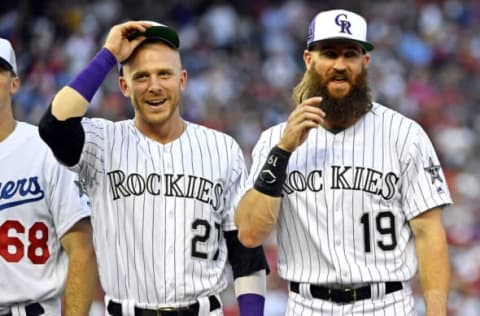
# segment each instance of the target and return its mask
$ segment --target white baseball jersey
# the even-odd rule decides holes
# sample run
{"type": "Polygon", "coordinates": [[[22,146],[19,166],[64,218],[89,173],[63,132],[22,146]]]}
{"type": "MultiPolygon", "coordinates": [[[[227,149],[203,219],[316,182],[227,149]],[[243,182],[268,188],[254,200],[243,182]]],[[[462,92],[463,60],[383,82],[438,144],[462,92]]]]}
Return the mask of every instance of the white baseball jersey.
{"type": "Polygon", "coordinates": [[[82,123],[85,133],[85,145],[79,162],[73,169],[79,173],[92,201],[94,236],[101,282],[107,295],[116,300],[132,300],[139,306],[147,308],[191,304],[200,296],[216,295],[228,285],[224,273],[227,257],[227,250],[223,232],[236,229],[233,220],[234,208],[246,178],[246,169],[240,147],[230,136],[189,122],[180,138],[168,144],[161,144],[146,137],[136,128],[132,120],[113,122],[98,118],[94,119],[83,118],[82,123]]]}
{"type": "MultiPolygon", "coordinates": [[[[278,272],[286,280],[303,283],[324,284],[347,284],[388,281],[399,281],[408,280],[415,274],[417,266],[414,243],[408,221],[426,210],[451,203],[449,191],[435,151],[427,135],[417,123],[375,102],[372,110],[353,126],[336,134],[321,128],[312,129],[305,142],[292,153],[287,169],[287,175],[283,188],[280,214],[277,226],[277,238],[279,246],[278,272]]],[[[254,149],[252,168],[245,189],[251,188],[272,147],[277,144],[286,126],[284,122],[263,132],[254,149]]]]}
{"type": "Polygon", "coordinates": [[[82,198],[77,175],[60,165],[40,138],[36,126],[18,121],[14,132],[0,143],[0,274],[0,314],[5,312],[9,306],[21,303],[40,302],[58,297],[62,294],[68,268],[68,260],[59,240],[78,220],[91,215],[85,194],[82,198]]]}

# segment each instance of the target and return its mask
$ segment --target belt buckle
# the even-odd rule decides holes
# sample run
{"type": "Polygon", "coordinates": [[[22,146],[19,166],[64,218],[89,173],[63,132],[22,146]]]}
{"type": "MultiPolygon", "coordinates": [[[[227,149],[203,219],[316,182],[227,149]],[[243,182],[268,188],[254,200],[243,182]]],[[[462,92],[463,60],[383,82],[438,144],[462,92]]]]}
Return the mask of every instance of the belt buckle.
{"type": "Polygon", "coordinates": [[[179,315],[183,315],[183,313],[189,311],[189,308],[187,307],[164,307],[156,310],[156,314],[157,316],[161,316],[164,315],[163,313],[175,312],[179,315]]]}
{"type": "Polygon", "coordinates": [[[352,302],[356,302],[357,300],[357,289],[355,288],[348,288],[343,291],[346,293],[350,293],[351,291],[352,298],[352,302]]]}
{"type": "Polygon", "coordinates": [[[157,316],[162,316],[162,313],[167,312],[176,312],[183,309],[179,308],[171,307],[162,307],[164,308],[160,308],[156,310],[157,316]]]}

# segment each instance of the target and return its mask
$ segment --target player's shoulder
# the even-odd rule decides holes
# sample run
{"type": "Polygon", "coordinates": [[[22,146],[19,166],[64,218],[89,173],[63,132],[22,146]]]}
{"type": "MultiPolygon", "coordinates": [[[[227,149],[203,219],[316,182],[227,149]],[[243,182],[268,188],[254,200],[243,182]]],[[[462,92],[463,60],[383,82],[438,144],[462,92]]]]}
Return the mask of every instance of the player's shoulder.
{"type": "Polygon", "coordinates": [[[272,125],[264,130],[260,135],[259,142],[264,142],[275,143],[280,139],[283,132],[286,127],[287,123],[286,121],[283,121],[272,125]]]}
{"type": "Polygon", "coordinates": [[[30,123],[21,121],[16,121],[17,125],[16,126],[16,131],[17,131],[21,134],[32,137],[36,137],[34,136],[38,135],[38,127],[30,123]]]}
{"type": "Polygon", "coordinates": [[[15,143],[20,144],[30,151],[35,150],[42,148],[46,150],[48,147],[39,136],[38,127],[30,123],[19,121],[17,121],[17,125],[12,136],[15,143]],[[28,145],[24,144],[28,142],[28,145]]]}
{"type": "Polygon", "coordinates": [[[47,144],[41,139],[38,130],[38,126],[26,122],[16,121],[16,126],[12,134],[5,140],[1,144],[2,150],[5,149],[6,155],[0,155],[2,157],[8,157],[14,161],[20,159],[19,161],[25,161],[25,157],[28,157],[28,164],[19,163],[19,165],[25,165],[32,169],[46,165],[55,164],[56,160],[47,144]]]}
{"type": "Polygon", "coordinates": [[[187,125],[187,129],[186,129],[188,133],[195,134],[199,135],[200,137],[216,139],[221,139],[228,143],[233,143],[237,144],[237,141],[230,135],[225,132],[221,131],[202,125],[193,122],[185,121],[187,125]]]}
{"type": "Polygon", "coordinates": [[[84,128],[85,132],[100,133],[100,132],[109,133],[115,133],[119,130],[125,130],[135,132],[136,130],[132,119],[128,119],[119,121],[113,121],[108,119],[97,117],[84,117],[81,122],[84,128]]]}
{"type": "Polygon", "coordinates": [[[420,127],[420,124],[413,119],[402,113],[396,110],[381,104],[377,102],[373,102],[372,110],[371,111],[372,115],[379,116],[390,116],[392,121],[402,121],[408,125],[411,125],[416,127],[420,127]]]}
{"type": "Polygon", "coordinates": [[[371,115],[389,117],[385,124],[387,124],[393,129],[397,131],[397,135],[401,135],[405,137],[409,138],[409,141],[414,142],[418,137],[422,138],[427,134],[421,124],[414,119],[394,109],[388,107],[379,103],[374,102],[372,108],[371,115]]]}
{"type": "Polygon", "coordinates": [[[98,128],[108,126],[114,126],[124,121],[122,121],[115,122],[105,118],[97,117],[83,117],[81,121],[83,125],[90,125],[98,128]]]}

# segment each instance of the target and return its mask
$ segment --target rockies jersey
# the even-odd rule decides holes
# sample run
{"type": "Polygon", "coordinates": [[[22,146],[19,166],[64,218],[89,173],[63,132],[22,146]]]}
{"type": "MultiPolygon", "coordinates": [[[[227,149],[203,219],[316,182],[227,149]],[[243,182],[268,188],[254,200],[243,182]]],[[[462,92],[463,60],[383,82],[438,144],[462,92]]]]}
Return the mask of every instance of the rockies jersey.
{"type": "MultiPolygon", "coordinates": [[[[429,209],[451,203],[448,188],[433,146],[423,129],[415,122],[375,102],[373,109],[351,127],[335,134],[320,127],[310,131],[306,141],[293,152],[290,158],[282,191],[281,209],[276,229],[279,248],[278,271],[285,280],[316,284],[350,284],[367,282],[408,280],[416,273],[417,265],[414,243],[408,221],[429,209]]],[[[278,142],[287,124],[282,123],[263,132],[253,151],[251,171],[245,189],[251,188],[270,151],[278,142]]]]}
{"type": "Polygon", "coordinates": [[[68,268],[68,260],[59,240],[70,228],[82,218],[90,216],[90,209],[85,195],[81,196],[81,192],[76,174],[66,169],[57,162],[47,146],[39,137],[37,127],[23,122],[17,122],[16,128],[0,145],[0,275],[0,313],[9,312],[5,308],[16,303],[24,303],[39,302],[58,297],[62,294],[68,268]]]}
{"type": "Polygon", "coordinates": [[[236,230],[233,220],[234,208],[247,176],[242,152],[231,136],[191,123],[186,122],[186,129],[179,138],[167,144],[161,144],[143,135],[135,126],[132,120],[113,122],[98,118],[93,119],[85,118],[81,121],[85,132],[85,143],[79,163],[72,168],[79,173],[92,201],[94,237],[102,286],[109,297],[119,300],[133,300],[137,305],[148,307],[194,303],[197,297],[217,294],[227,286],[227,280],[223,273],[226,267],[227,251],[223,231],[236,230]]]}

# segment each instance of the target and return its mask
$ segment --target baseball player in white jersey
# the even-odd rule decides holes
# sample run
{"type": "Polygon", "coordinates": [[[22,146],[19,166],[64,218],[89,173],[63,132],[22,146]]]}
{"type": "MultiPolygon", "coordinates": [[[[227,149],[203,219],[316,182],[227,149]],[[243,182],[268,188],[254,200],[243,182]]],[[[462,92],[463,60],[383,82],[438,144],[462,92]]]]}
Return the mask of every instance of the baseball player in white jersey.
{"type": "Polygon", "coordinates": [[[56,95],[51,106],[42,119],[40,126],[41,135],[52,148],[57,158],[77,172],[91,197],[94,212],[92,219],[101,283],[106,293],[105,301],[108,315],[223,315],[218,294],[228,286],[225,271],[227,260],[231,263],[235,280],[234,285],[241,315],[263,315],[266,274],[268,267],[261,247],[250,249],[243,246],[238,240],[233,213],[247,174],[242,153],[237,143],[228,135],[183,120],[179,113],[180,96],[188,78],[181,66],[178,35],[171,27],[151,22],[131,21],[113,27],[106,40],[105,46],[76,78],[56,95]],[[130,98],[135,110],[135,119],[116,122],[98,118],[81,118],[87,110],[88,103],[110,69],[116,65],[117,61],[121,62],[119,84],[124,95],[130,98]]]}
{"type": "Polygon", "coordinates": [[[248,246],[257,246],[276,227],[279,254],[278,273],[289,282],[289,299],[286,315],[415,315],[414,302],[409,282],[418,270],[425,300],[427,315],[446,315],[448,287],[450,274],[446,238],[441,216],[441,207],[451,202],[447,185],[434,149],[427,135],[417,123],[394,111],[372,101],[367,81],[367,67],[373,45],[366,41],[367,26],[364,18],[352,12],[341,10],[332,10],[319,13],[310,24],[307,47],[303,56],[307,71],[293,92],[297,106],[286,121],[263,132],[253,151],[253,162],[245,193],[238,206],[236,217],[241,242],[248,246]]]}
{"type": "Polygon", "coordinates": [[[12,97],[18,90],[20,82],[18,77],[14,51],[8,40],[0,39],[0,233],[0,315],[29,316],[43,315],[56,316],[61,315],[61,299],[65,289],[65,315],[87,315],[92,299],[92,293],[96,283],[97,270],[91,235],[90,210],[86,196],[80,188],[77,176],[58,163],[48,147],[39,137],[37,127],[14,120],[12,108],[12,97]]]}

